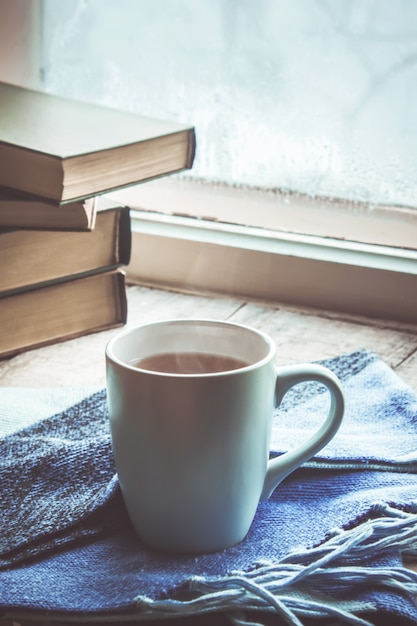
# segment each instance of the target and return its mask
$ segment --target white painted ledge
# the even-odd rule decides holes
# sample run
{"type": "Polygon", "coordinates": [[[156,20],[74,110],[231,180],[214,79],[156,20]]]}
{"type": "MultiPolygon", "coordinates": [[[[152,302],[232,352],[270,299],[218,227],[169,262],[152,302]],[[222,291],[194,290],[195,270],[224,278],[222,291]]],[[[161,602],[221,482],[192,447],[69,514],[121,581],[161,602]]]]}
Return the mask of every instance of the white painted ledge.
{"type": "Polygon", "coordinates": [[[129,282],[189,292],[224,294],[267,302],[292,304],[414,324],[417,323],[417,251],[280,232],[198,219],[141,211],[132,211],[133,243],[132,260],[127,272],[129,282]]]}

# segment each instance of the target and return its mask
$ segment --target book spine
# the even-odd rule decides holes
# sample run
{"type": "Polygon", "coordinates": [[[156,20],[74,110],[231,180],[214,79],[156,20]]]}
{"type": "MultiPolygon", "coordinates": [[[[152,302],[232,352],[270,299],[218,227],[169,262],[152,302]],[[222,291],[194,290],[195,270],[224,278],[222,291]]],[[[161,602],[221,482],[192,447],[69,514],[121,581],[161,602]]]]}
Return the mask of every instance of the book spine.
{"type": "Polygon", "coordinates": [[[186,168],[191,169],[195,158],[196,150],[196,134],[194,128],[188,131],[188,144],[187,163],[186,168]]]}
{"type": "Polygon", "coordinates": [[[129,207],[121,207],[119,211],[118,222],[118,230],[116,239],[117,243],[116,257],[120,266],[129,264],[131,259],[131,224],[130,211],[129,207]]]}
{"type": "Polygon", "coordinates": [[[126,290],[125,277],[125,273],[119,269],[118,271],[114,272],[115,282],[115,301],[117,308],[117,314],[116,318],[112,324],[124,325],[127,321],[127,317],[128,307],[126,290]]]}

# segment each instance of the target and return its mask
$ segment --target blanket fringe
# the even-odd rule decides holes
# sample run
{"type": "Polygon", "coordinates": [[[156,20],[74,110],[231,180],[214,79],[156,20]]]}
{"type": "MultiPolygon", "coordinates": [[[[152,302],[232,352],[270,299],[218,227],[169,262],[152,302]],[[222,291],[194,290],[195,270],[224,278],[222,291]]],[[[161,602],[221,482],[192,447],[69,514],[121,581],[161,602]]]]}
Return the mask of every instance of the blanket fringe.
{"type": "Polygon", "coordinates": [[[214,577],[197,576],[189,580],[185,589],[178,590],[176,598],[155,600],[139,595],[134,599],[141,615],[157,617],[182,616],[219,611],[227,612],[235,626],[249,625],[241,611],[272,611],[280,615],[284,622],[292,626],[302,626],[302,617],[335,618],[345,623],[357,626],[372,626],[369,622],[360,617],[359,613],[376,611],[376,607],[369,601],[358,603],[341,599],[341,592],[351,597],[372,587],[381,590],[417,594],[417,573],[404,567],[372,567],[363,565],[366,559],[380,557],[393,550],[403,553],[417,550],[417,514],[404,512],[385,504],[376,503],[372,509],[373,516],[380,515],[348,530],[336,530],[326,542],[314,548],[293,551],[277,562],[262,562],[255,564],[251,570],[232,572],[228,576],[214,577]]]}

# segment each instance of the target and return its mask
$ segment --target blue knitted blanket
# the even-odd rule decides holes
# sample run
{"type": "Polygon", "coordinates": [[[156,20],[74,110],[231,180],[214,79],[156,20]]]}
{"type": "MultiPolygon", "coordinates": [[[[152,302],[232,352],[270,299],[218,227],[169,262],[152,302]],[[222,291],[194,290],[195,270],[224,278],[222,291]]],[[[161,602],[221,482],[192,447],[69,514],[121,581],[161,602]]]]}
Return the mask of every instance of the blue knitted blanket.
{"type": "MultiPolygon", "coordinates": [[[[119,489],[111,448],[105,390],[86,395],[86,390],[56,391],[52,395],[38,390],[0,389],[0,616],[60,619],[140,620],[180,616],[213,616],[214,624],[222,613],[234,624],[310,624],[328,618],[330,623],[417,625],[417,574],[402,566],[403,556],[417,554],[417,395],[374,353],[361,351],[323,362],[341,378],[347,405],[344,421],[335,438],[317,456],[285,480],[269,500],[260,504],[249,534],[241,544],[215,554],[178,557],[155,552],[144,547],[131,529],[119,489]]],[[[316,383],[306,383],[289,392],[274,417],[271,454],[278,455],[296,445],[320,422],[329,398],[316,383]]]]}

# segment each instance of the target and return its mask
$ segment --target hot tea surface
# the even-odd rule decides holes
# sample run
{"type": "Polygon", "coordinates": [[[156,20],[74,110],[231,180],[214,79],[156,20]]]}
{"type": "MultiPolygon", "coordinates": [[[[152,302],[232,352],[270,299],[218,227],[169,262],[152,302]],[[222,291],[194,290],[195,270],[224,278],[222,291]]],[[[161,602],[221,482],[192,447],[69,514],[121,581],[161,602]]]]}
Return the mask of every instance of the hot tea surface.
{"type": "Polygon", "coordinates": [[[230,356],[200,352],[169,352],[150,355],[134,361],[132,365],[140,369],[165,373],[182,374],[196,374],[224,372],[239,369],[250,364],[241,359],[230,356]]]}

